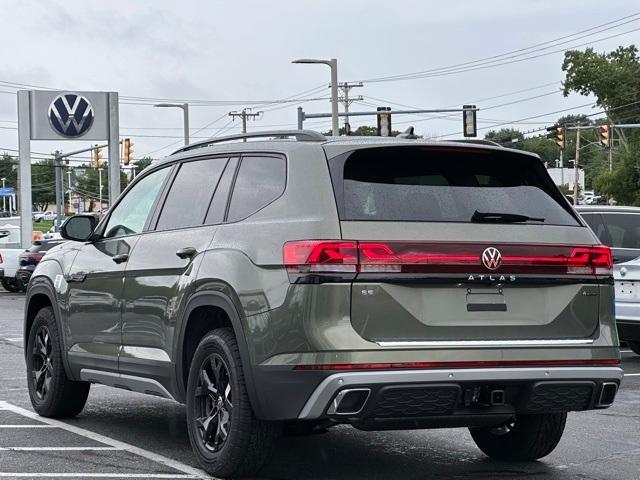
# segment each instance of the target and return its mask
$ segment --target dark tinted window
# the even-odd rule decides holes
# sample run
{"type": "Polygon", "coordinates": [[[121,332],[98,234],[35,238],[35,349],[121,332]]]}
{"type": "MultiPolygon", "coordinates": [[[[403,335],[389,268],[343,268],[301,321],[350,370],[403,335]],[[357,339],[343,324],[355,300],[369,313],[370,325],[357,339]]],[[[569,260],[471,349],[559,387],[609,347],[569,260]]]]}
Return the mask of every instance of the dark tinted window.
{"type": "Polygon", "coordinates": [[[602,221],[601,214],[594,212],[586,212],[581,214],[582,217],[591,228],[602,243],[611,246],[611,238],[608,231],[602,221]]]}
{"type": "Polygon", "coordinates": [[[358,150],[345,159],[342,173],[335,159],[332,164],[332,175],[341,218],[345,220],[468,222],[475,212],[516,214],[545,219],[544,224],[575,225],[579,224],[539,160],[528,156],[490,150],[435,147],[394,147],[358,150]]]}
{"type": "Polygon", "coordinates": [[[602,242],[614,248],[625,248],[640,249],[640,214],[610,213],[603,213],[601,215],[609,236],[610,237],[606,239],[599,235],[602,242]]]}
{"type": "Polygon", "coordinates": [[[247,217],[270,203],[281,195],[286,185],[286,160],[282,157],[259,157],[243,157],[241,163],[234,186],[228,214],[228,221],[236,221],[247,217]]]}
{"type": "Polygon", "coordinates": [[[210,158],[210,159],[186,162],[181,165],[167,196],[157,223],[156,230],[160,230],[180,228],[202,225],[212,197],[224,168],[227,162],[227,158],[210,158]]]}
{"type": "Polygon", "coordinates": [[[229,194],[235,173],[239,158],[231,158],[227,164],[217,187],[206,217],[205,223],[210,224],[217,224],[223,222],[228,200],[229,194]]]}

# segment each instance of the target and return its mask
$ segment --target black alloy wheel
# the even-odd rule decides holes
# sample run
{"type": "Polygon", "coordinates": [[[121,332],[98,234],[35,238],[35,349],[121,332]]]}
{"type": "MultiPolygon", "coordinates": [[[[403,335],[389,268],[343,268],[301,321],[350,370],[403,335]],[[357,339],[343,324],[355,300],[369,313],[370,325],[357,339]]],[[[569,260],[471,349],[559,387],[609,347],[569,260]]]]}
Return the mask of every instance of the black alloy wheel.
{"type": "Polygon", "coordinates": [[[44,325],[39,327],[35,337],[32,354],[32,380],[34,383],[34,388],[36,395],[40,400],[44,400],[51,387],[53,372],[51,336],[48,327],[44,325]]]}
{"type": "Polygon", "coordinates": [[[230,381],[228,366],[222,357],[216,352],[207,357],[200,367],[198,381],[195,393],[196,397],[195,409],[195,421],[203,446],[211,452],[218,452],[224,445],[230,433],[233,408],[233,394],[230,381]]]}

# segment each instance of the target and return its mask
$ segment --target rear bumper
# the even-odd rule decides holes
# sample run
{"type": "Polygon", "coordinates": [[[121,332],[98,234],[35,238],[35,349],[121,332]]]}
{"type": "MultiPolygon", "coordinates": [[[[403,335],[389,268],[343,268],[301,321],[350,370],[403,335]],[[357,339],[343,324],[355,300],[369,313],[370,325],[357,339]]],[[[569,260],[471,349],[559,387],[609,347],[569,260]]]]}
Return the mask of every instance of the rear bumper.
{"type": "Polygon", "coordinates": [[[537,367],[532,368],[491,368],[384,371],[364,371],[333,373],[322,380],[308,398],[298,415],[298,420],[313,420],[326,419],[350,423],[362,429],[408,428],[425,428],[441,426],[473,426],[500,423],[516,413],[547,413],[557,411],[585,410],[609,407],[624,375],[620,367],[537,367]],[[361,391],[362,404],[343,413],[339,412],[339,404],[347,391],[361,391]],[[603,389],[607,390],[608,397],[603,399],[603,389]]]}

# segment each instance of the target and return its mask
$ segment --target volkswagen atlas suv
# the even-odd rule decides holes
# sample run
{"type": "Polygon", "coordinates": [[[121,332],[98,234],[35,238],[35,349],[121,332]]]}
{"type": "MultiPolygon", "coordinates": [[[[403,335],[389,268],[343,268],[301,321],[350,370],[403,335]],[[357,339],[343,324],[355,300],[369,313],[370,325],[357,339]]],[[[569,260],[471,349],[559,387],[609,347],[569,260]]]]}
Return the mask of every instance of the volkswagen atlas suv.
{"type": "Polygon", "coordinates": [[[30,400],[42,416],[67,417],[81,413],[93,382],[185,402],[190,441],[199,462],[210,473],[220,476],[252,475],[266,462],[283,429],[311,432],[344,423],[366,431],[466,427],[481,450],[494,459],[529,461],[548,455],[560,441],[568,412],[610,407],[623,377],[614,315],[611,249],[602,245],[555,186],[536,155],[491,145],[368,137],[327,138],[313,131],[268,131],[209,140],[187,146],[146,169],[128,187],[102,220],[80,214],[65,220],[61,234],[68,242],[51,250],[34,270],[27,293],[24,333],[30,400]]]}

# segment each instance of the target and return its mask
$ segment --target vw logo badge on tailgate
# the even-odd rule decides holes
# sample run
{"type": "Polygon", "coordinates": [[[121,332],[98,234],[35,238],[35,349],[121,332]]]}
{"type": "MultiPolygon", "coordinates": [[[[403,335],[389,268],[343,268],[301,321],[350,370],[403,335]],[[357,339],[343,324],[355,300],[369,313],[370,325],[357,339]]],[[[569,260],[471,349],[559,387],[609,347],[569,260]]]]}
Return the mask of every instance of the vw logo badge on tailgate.
{"type": "Polygon", "coordinates": [[[69,137],[79,137],[88,131],[93,123],[94,117],[93,109],[90,103],[85,97],[75,94],[62,94],[53,100],[49,108],[48,115],[50,124],[55,131],[64,136],[69,137]]]}
{"type": "Polygon", "coordinates": [[[490,270],[494,270],[498,268],[501,264],[502,258],[501,254],[499,250],[493,247],[488,247],[483,251],[482,256],[482,262],[485,267],[490,270]]]}

